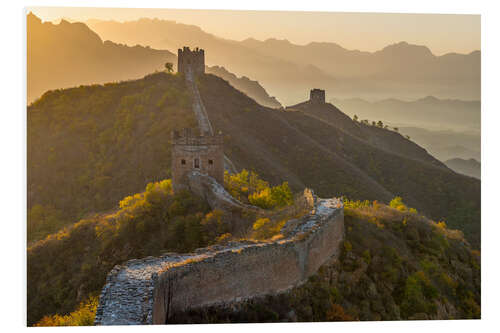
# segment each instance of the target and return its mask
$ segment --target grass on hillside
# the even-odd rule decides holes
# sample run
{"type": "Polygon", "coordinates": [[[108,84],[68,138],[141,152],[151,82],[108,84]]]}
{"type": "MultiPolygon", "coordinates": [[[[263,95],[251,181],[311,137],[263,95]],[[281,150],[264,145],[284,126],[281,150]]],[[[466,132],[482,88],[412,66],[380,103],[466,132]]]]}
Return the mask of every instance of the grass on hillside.
{"type": "MultiPolygon", "coordinates": [[[[148,184],[144,192],[125,197],[119,202],[119,208],[111,212],[97,214],[67,227],[32,244],[28,249],[28,324],[53,325],[67,325],[90,322],[82,319],[88,312],[93,298],[98,296],[105,282],[107,273],[116,265],[131,259],[160,255],[165,252],[175,252],[184,253],[213,244],[222,244],[234,238],[248,233],[257,218],[254,214],[238,216],[234,213],[217,210],[211,210],[205,201],[187,191],[173,193],[171,180],[167,179],[162,181],[148,184]],[[78,309],[78,304],[88,299],[88,305],[83,305],[78,309]]],[[[273,220],[280,217],[283,221],[287,207],[293,206],[293,196],[286,184],[271,187],[256,174],[245,171],[239,174],[226,177],[229,182],[225,185],[240,194],[240,199],[254,204],[268,211],[273,220]],[[259,198],[254,202],[253,197],[259,198]]],[[[267,228],[262,228],[259,232],[263,233],[267,228]]]]}
{"type": "Polygon", "coordinates": [[[142,79],[101,85],[94,85],[49,91],[27,108],[28,185],[28,242],[36,241],[79,219],[91,216],[95,213],[112,209],[123,196],[140,191],[147,183],[170,177],[171,153],[171,130],[188,127],[197,127],[183,76],[160,72],[146,76],[142,79]]]}
{"type": "Polygon", "coordinates": [[[459,231],[447,229],[443,222],[434,222],[406,207],[400,198],[395,198],[391,205],[384,205],[377,202],[345,201],[345,223],[346,233],[339,261],[326,263],[303,285],[283,294],[263,297],[243,302],[231,307],[215,306],[174,314],[170,323],[228,323],[306,321],[402,320],[423,319],[477,319],[481,317],[480,256],[478,251],[472,250],[459,231]]]}

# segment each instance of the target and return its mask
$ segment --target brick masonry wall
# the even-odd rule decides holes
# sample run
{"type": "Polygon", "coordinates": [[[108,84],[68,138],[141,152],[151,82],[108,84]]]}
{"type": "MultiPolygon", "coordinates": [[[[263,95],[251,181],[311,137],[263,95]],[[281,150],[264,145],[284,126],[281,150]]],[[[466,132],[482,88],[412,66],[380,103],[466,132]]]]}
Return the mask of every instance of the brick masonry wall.
{"type": "Polygon", "coordinates": [[[178,254],[168,253],[158,258],[151,257],[140,260],[132,260],[112,270],[102,291],[95,321],[96,325],[153,324],[164,324],[167,320],[167,313],[211,305],[231,303],[254,297],[283,292],[301,284],[323,264],[329,260],[338,258],[344,234],[343,203],[338,199],[322,199],[312,196],[314,207],[311,213],[298,220],[290,220],[285,227],[286,238],[277,241],[260,243],[234,243],[224,247],[212,247],[189,254],[178,254]]]}
{"type": "Polygon", "coordinates": [[[207,258],[169,269],[160,274],[154,293],[153,308],[153,324],[166,324],[168,299],[169,293],[171,298],[169,312],[177,311],[210,305],[236,302],[254,297],[283,292],[306,281],[309,276],[315,273],[325,261],[334,257],[338,257],[343,236],[343,211],[339,209],[328,215],[322,225],[313,230],[309,230],[294,237],[281,241],[256,245],[245,246],[221,252],[207,258]]]}
{"type": "Polygon", "coordinates": [[[193,170],[197,170],[194,167],[194,163],[195,159],[198,159],[199,163],[198,171],[212,177],[218,182],[223,184],[224,180],[224,159],[223,146],[221,145],[210,144],[204,145],[180,145],[174,144],[172,152],[172,179],[174,187],[174,191],[184,188],[187,188],[187,174],[193,170]],[[208,162],[212,160],[212,165],[208,162]],[[183,160],[186,164],[181,164],[183,160]]]}

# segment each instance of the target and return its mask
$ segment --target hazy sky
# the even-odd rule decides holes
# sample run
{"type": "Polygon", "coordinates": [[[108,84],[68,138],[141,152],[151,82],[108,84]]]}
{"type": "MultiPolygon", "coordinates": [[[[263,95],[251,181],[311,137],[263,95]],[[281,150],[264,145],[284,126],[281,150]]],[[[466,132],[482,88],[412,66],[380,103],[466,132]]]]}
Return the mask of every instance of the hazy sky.
{"type": "Polygon", "coordinates": [[[402,41],[428,46],[434,54],[441,55],[449,52],[466,53],[480,49],[480,15],[430,14],[398,14],[364,13],[251,11],[194,10],[158,9],[49,7],[35,7],[29,9],[45,21],[58,21],[62,17],[83,22],[91,18],[121,21],[134,20],[143,17],[166,19],[188,24],[198,25],[207,32],[229,39],[241,40],[251,37],[261,40],[269,38],[287,39],[296,44],[306,44],[312,41],[327,42],[335,42],[348,49],[357,49],[365,51],[376,51],[390,44],[402,41]]]}

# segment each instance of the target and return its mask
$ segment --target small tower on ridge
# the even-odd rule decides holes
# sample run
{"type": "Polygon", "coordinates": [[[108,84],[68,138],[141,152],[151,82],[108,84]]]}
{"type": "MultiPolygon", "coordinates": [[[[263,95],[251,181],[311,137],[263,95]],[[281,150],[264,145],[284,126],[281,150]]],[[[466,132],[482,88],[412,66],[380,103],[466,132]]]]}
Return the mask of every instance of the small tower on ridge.
{"type": "Polygon", "coordinates": [[[312,89],[310,92],[310,101],[311,103],[320,104],[325,104],[325,90],[319,89],[312,89]]]}
{"type": "Polygon", "coordinates": [[[205,71],[205,55],[203,49],[196,48],[192,50],[188,47],[184,46],[183,49],[178,49],[178,72],[185,73],[189,67],[190,67],[195,75],[201,73],[202,75],[205,71]]]}

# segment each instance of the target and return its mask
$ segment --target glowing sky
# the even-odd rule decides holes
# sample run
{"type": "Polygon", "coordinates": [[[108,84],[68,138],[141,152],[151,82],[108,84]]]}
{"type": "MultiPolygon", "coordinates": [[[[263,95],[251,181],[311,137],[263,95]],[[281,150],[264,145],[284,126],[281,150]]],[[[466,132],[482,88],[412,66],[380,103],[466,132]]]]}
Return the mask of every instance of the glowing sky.
{"type": "Polygon", "coordinates": [[[251,37],[261,40],[269,38],[287,39],[296,44],[306,44],[312,41],[325,42],[335,42],[348,49],[357,49],[365,51],[377,51],[390,44],[402,41],[415,44],[428,46],[436,56],[451,52],[466,53],[480,49],[480,15],[430,14],[406,14],[360,13],[255,11],[192,10],[164,9],[102,8],[56,7],[34,7],[28,9],[45,21],[58,21],[63,17],[71,20],[84,21],[91,19],[99,19],[121,21],[129,21],[144,17],[166,19],[199,26],[205,31],[224,38],[242,40],[251,37]]]}

